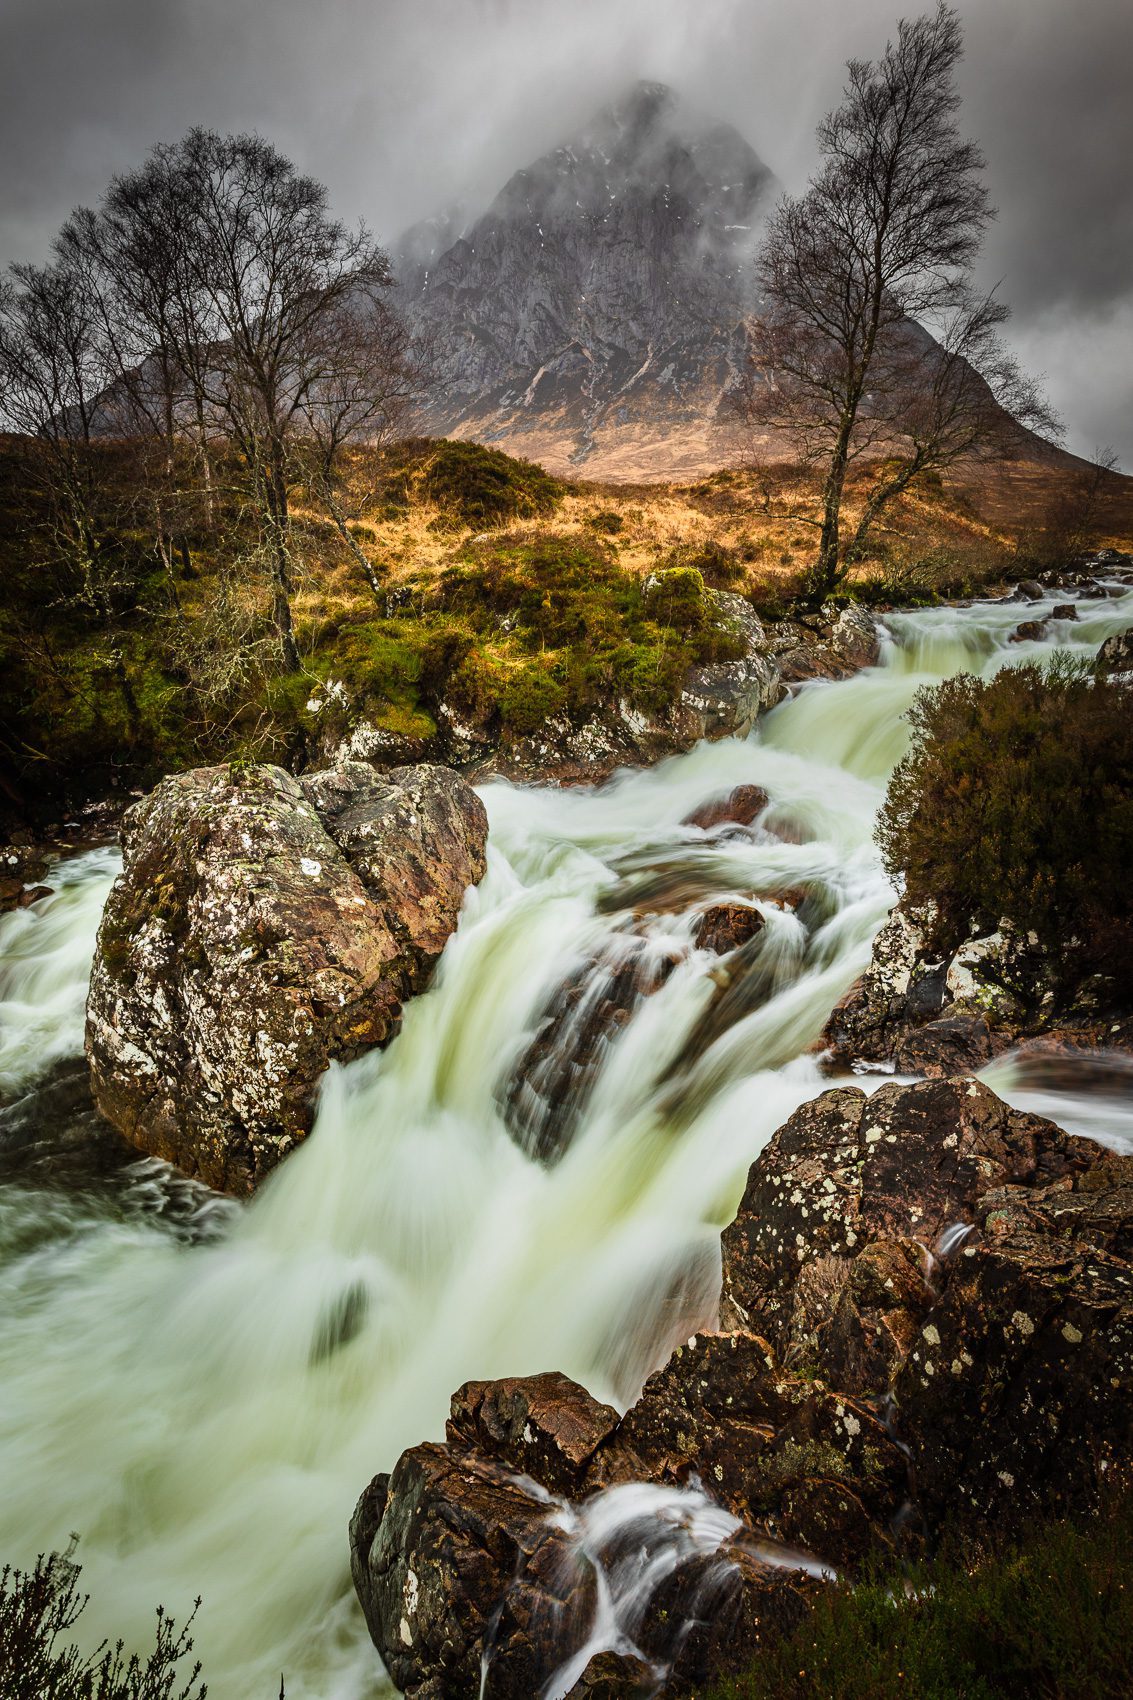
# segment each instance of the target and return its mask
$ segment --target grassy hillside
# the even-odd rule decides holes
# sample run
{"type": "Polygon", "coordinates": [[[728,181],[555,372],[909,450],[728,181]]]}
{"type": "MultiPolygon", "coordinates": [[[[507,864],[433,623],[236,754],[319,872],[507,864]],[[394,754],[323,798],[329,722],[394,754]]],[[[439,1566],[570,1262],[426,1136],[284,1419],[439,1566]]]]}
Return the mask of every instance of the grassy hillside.
{"type": "MultiPolygon", "coordinates": [[[[433,735],[440,705],[507,738],[533,731],[552,713],[584,717],[618,696],[648,711],[671,701],[689,664],[727,655],[729,640],[707,619],[702,587],[735,590],[772,620],[789,613],[813,551],[813,487],[798,470],[722,471],[691,485],[605,485],[554,481],[537,467],[473,445],[420,440],[353,454],[338,504],[341,527],[301,482],[293,498],[291,544],[299,670],[283,668],[269,617],[270,594],[262,547],[220,473],[209,519],[196,502],[181,525],[176,548],[158,549],[128,452],[110,444],[104,449],[103,573],[109,587],[101,613],[85,599],[34,495],[28,444],[0,441],[0,778],[10,810],[42,812],[181,766],[231,755],[298,763],[310,758],[316,728],[324,739],[360,711],[414,752],[433,735]]],[[[849,594],[880,604],[969,594],[1058,556],[1068,496],[1053,474],[1031,483],[1024,501],[983,501],[986,492],[930,487],[903,498],[848,586],[849,594]]],[[[1100,541],[1128,542],[1133,522],[1117,508],[1096,527],[1100,541]]]]}

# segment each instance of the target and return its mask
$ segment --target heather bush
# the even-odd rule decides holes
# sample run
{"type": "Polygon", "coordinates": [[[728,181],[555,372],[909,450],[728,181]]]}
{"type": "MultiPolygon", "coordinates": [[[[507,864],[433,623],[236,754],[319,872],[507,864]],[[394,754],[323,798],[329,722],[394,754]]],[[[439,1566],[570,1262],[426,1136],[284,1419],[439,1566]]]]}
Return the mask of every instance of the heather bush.
{"type": "Polygon", "coordinates": [[[1121,994],[1133,992],[1133,894],[1127,874],[1133,863],[1133,717],[1127,692],[1063,659],[1046,670],[1034,665],[1005,669],[988,681],[963,674],[918,694],[909,715],[913,735],[910,750],[892,776],[878,825],[878,839],[889,874],[904,876],[907,894],[915,904],[931,900],[937,907],[936,944],[953,948],[972,924],[989,931],[1004,917],[1058,961],[1065,990],[1091,973],[1110,976],[1121,994]]]}
{"type": "Polygon", "coordinates": [[[1133,1504],[1127,1495],[1085,1526],[1063,1521],[1038,1525],[1012,1547],[986,1550],[970,1541],[958,1543],[947,1556],[909,1568],[882,1568],[856,1586],[838,1585],[819,1598],[793,1635],[762,1650],[749,1672],[712,1692],[711,1700],[1043,1700],[1122,1700],[1133,1691],[1133,1504]]]}
{"type": "Polygon", "coordinates": [[[123,1643],[104,1644],[85,1656],[68,1636],[88,1603],[78,1590],[80,1567],[74,1562],[75,1538],[66,1550],[39,1557],[32,1570],[25,1572],[6,1566],[0,1574],[0,1695],[5,1700],[204,1700],[208,1689],[200,1679],[200,1662],[190,1662],[194,1642],[189,1634],[197,1606],[182,1629],[158,1606],[154,1646],[148,1655],[125,1654],[123,1643]]]}
{"type": "Polygon", "coordinates": [[[495,528],[514,521],[550,515],[561,500],[562,487],[535,464],[470,442],[443,440],[437,443],[422,481],[422,493],[456,521],[477,529],[495,528]]]}

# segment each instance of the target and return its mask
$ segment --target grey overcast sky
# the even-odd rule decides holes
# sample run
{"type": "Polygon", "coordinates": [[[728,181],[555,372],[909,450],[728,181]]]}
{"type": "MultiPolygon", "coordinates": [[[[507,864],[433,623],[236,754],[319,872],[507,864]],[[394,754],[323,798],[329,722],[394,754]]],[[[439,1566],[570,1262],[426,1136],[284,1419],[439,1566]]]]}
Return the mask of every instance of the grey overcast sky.
{"type": "MultiPolygon", "coordinates": [[[[513,170],[556,143],[638,76],[669,81],[702,108],[736,124],[790,189],[802,188],[812,164],[814,124],[838,96],[846,57],[876,55],[894,26],[901,0],[0,0],[0,260],[42,258],[56,226],[73,205],[95,199],[113,172],[131,167],[154,141],[174,139],[192,124],[262,132],[328,185],[337,210],[367,220],[388,244],[411,222],[459,201],[483,205],[513,170]]],[[[1068,445],[1083,453],[1107,443],[1133,472],[1133,0],[958,0],[966,31],[963,122],[985,148],[999,219],[985,247],[984,272],[1015,308],[1011,340],[1032,369],[1042,373],[1068,427],[1068,445]]]]}

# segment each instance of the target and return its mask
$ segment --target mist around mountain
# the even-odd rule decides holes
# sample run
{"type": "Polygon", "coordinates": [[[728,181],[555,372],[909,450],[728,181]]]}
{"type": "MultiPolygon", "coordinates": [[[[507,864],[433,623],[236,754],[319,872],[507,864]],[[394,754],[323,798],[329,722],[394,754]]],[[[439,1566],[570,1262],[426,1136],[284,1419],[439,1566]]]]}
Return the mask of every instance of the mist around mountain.
{"type": "Polygon", "coordinates": [[[642,83],[575,137],[514,174],[484,214],[462,228],[459,211],[416,225],[399,243],[395,263],[402,306],[427,344],[434,384],[417,423],[431,435],[470,437],[537,459],[554,471],[611,476],[677,476],[729,458],[719,440],[734,438],[724,403],[746,359],[745,319],[753,305],[753,258],[761,227],[780,190],[773,173],[734,127],[704,120],[661,84],[642,83]]]}

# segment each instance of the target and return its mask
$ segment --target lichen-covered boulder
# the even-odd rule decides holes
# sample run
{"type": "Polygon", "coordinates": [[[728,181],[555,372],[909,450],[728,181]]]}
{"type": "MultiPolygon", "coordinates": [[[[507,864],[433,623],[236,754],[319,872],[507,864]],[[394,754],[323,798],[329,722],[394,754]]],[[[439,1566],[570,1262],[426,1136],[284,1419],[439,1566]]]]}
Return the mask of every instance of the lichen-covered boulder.
{"type": "Polygon", "coordinates": [[[764,629],[752,606],[742,597],[731,592],[714,591],[709,593],[719,625],[742,645],[742,654],[737,660],[705,664],[692,669],[686,678],[673,717],[686,742],[730,736],[747,736],[761,712],[776,705],[785,694],[778,665],[766,652],[764,629]]]}
{"type": "Polygon", "coordinates": [[[398,1030],[402,1000],[421,985],[456,920],[466,887],[483,874],[486,820],[479,798],[449,770],[402,770],[383,779],[360,763],[300,781],[272,766],[202,768],[168,778],[126,814],[121,832],[125,866],[108,899],[97,941],[87,1013],[87,1050],[98,1109],[135,1145],[226,1191],[245,1194],[310,1131],[316,1087],[328,1064],[384,1043],[398,1030]]]}
{"type": "Polygon", "coordinates": [[[1133,627],[1125,631],[1111,635],[1101,646],[1098,652],[1096,664],[1100,672],[1116,680],[1124,682],[1133,677],[1133,627]]]}
{"type": "Polygon", "coordinates": [[[1035,940],[1021,935],[1005,919],[993,933],[973,931],[942,949],[935,940],[936,914],[934,905],[914,905],[902,899],[876,935],[870,964],[833,1010],[824,1033],[833,1064],[841,1067],[862,1060],[893,1063],[898,1070],[935,1077],[968,1072],[1010,1047],[1018,1037],[1049,1025],[1057,1010],[1057,965],[1035,940]]]}
{"type": "Polygon", "coordinates": [[[980,1196],[1007,1183],[1052,1181],[1090,1167],[1096,1149],[1039,1118],[1014,1111],[985,1086],[971,1078],[885,1086],[869,1098],[857,1088],[838,1088],[801,1107],[773,1137],[752,1167],[737,1216],[722,1235],[723,1285],[721,1314],[725,1327],[751,1329],[766,1337],[785,1361],[808,1367],[845,1391],[883,1391],[930,1299],[930,1261],[947,1230],[972,1221],[980,1196]],[[869,1254],[864,1271],[854,1271],[858,1259],[869,1254]]]}

